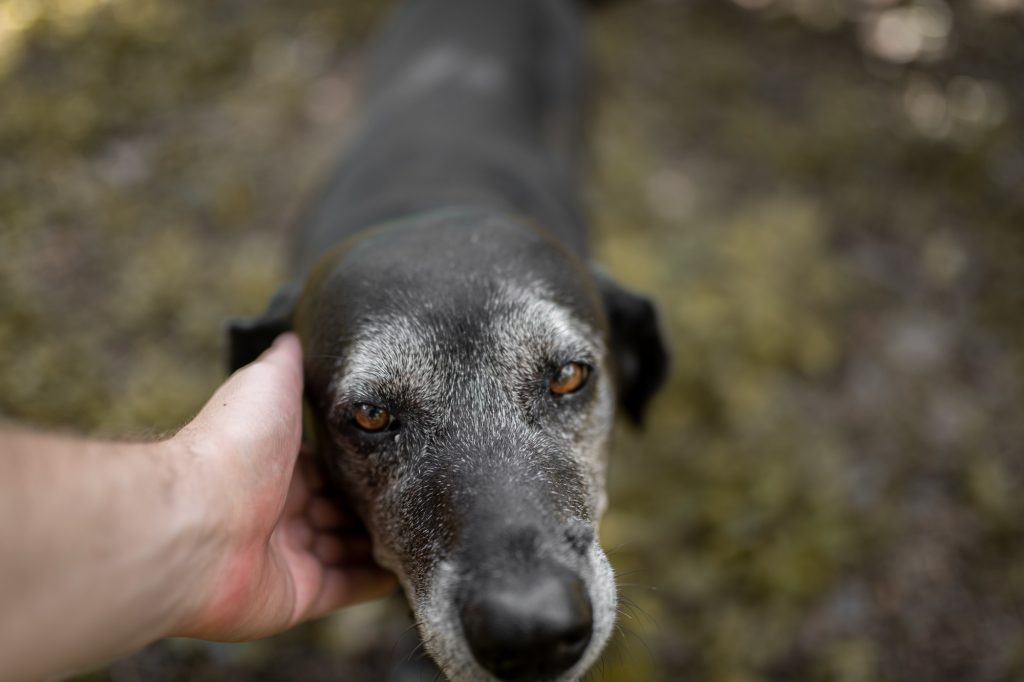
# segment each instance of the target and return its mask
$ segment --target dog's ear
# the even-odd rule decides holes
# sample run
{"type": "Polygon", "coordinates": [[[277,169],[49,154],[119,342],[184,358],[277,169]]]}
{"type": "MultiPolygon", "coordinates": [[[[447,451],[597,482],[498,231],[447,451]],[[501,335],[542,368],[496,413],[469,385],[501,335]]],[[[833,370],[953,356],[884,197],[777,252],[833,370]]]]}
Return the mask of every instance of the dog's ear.
{"type": "Polygon", "coordinates": [[[667,378],[669,360],[655,307],[649,299],[622,287],[600,268],[593,267],[594,280],[603,301],[609,325],[611,350],[617,369],[619,403],[635,424],[641,425],[646,404],[667,378]]]}
{"type": "Polygon", "coordinates": [[[274,296],[264,314],[257,318],[232,320],[227,325],[228,346],[227,351],[228,371],[233,372],[254,360],[270,346],[278,335],[291,329],[293,314],[301,288],[296,282],[281,288],[274,296]]]}

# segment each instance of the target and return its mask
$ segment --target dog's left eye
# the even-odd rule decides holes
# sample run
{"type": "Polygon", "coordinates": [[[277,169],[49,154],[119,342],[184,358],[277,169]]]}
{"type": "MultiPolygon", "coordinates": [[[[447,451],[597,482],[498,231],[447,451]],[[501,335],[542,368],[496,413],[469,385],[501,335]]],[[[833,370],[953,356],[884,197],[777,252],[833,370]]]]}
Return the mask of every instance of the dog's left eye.
{"type": "Polygon", "coordinates": [[[392,424],[393,420],[389,411],[384,408],[367,403],[363,403],[356,406],[353,416],[353,420],[357,427],[366,432],[376,432],[381,431],[388,427],[392,424]]]}
{"type": "Polygon", "coordinates": [[[577,362],[570,362],[561,366],[555,374],[549,384],[549,389],[552,394],[559,396],[570,394],[580,390],[586,383],[590,374],[590,369],[587,365],[577,362]]]}

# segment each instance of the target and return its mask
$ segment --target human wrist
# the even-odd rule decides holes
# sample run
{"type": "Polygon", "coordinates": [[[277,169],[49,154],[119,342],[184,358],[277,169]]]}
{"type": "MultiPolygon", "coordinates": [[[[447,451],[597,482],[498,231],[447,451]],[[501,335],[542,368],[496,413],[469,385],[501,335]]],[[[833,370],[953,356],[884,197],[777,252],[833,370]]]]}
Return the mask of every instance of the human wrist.
{"type": "Polygon", "coordinates": [[[213,596],[213,586],[223,568],[224,558],[228,553],[230,538],[227,519],[228,506],[222,493],[216,496],[207,469],[208,461],[185,433],[153,445],[155,455],[172,475],[171,505],[163,533],[167,541],[167,561],[163,568],[163,576],[168,585],[178,585],[180,593],[163,620],[161,637],[193,635],[198,622],[213,596]]]}

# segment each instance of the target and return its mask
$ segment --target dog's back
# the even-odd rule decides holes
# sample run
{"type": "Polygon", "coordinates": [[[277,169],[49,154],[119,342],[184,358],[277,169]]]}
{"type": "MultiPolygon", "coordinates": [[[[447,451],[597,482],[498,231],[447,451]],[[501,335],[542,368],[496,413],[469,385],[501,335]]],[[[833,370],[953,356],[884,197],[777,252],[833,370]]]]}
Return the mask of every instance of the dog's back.
{"type": "Polygon", "coordinates": [[[576,170],[586,76],[580,10],[574,0],[412,0],[401,4],[373,49],[365,79],[361,121],[344,157],[303,221],[295,257],[296,271],[303,272],[331,245],[369,226],[438,207],[481,206],[519,215],[543,225],[572,250],[584,255],[585,237],[577,190],[576,170]]]}

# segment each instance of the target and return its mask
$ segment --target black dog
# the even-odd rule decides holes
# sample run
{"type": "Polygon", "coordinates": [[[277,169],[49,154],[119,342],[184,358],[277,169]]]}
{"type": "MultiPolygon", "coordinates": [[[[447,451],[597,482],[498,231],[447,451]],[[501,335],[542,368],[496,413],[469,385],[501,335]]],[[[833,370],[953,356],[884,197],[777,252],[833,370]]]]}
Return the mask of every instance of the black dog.
{"type": "Polygon", "coordinates": [[[401,6],[372,56],[361,127],[343,160],[300,228],[292,283],[279,293],[262,319],[232,326],[232,366],[250,362],[280,331],[297,330],[305,350],[308,397],[316,423],[316,441],[327,467],[372,532],[377,560],[400,576],[428,651],[452,680],[565,680],[579,678],[596,659],[615,622],[616,591],[611,569],[594,536],[604,505],[605,448],[617,402],[636,420],[666,374],[666,357],[651,304],[590,268],[576,178],[586,75],[580,11],[573,0],[410,0],[401,6]]]}

